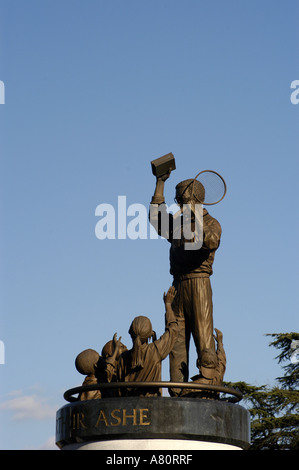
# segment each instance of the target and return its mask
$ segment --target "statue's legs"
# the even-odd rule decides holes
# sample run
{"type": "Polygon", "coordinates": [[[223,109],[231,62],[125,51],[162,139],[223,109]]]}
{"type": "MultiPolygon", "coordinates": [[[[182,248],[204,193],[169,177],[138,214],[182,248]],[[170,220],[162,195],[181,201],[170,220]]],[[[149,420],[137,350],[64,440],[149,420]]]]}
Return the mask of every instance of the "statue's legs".
{"type": "MultiPolygon", "coordinates": [[[[175,344],[172,350],[169,355],[170,373],[170,380],[174,382],[187,382],[189,373],[188,367],[189,361],[189,349],[190,331],[184,317],[180,317],[178,321],[178,336],[175,344]]],[[[181,393],[181,389],[170,389],[169,391],[171,396],[177,396],[181,393]]]]}
{"type": "MultiPolygon", "coordinates": [[[[200,351],[207,348],[215,349],[215,344],[213,336],[213,314],[212,291],[209,277],[197,277],[174,282],[177,294],[172,307],[179,321],[178,336],[174,347],[169,356],[170,364],[170,380],[176,382],[188,382],[189,357],[189,345],[191,332],[194,341],[198,357],[200,357],[200,351]]],[[[179,395],[180,389],[170,391],[171,395],[179,395]]]]}
{"type": "Polygon", "coordinates": [[[202,350],[207,348],[215,350],[215,344],[213,336],[213,314],[212,291],[209,277],[202,278],[196,278],[188,280],[189,284],[187,289],[187,294],[184,298],[186,303],[186,307],[184,310],[185,316],[188,320],[196,348],[198,357],[200,357],[200,353],[202,350]]]}

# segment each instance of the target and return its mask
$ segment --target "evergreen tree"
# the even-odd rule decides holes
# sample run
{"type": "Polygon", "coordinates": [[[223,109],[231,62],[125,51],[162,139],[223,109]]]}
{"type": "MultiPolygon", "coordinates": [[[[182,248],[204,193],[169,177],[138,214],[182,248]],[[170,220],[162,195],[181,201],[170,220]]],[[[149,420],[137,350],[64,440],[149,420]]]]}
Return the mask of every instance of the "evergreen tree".
{"type": "Polygon", "coordinates": [[[273,387],[263,385],[258,387],[250,385],[244,382],[226,383],[226,385],[236,388],[242,392],[244,402],[251,416],[251,450],[299,450],[299,394],[298,385],[299,363],[299,333],[286,333],[266,335],[275,338],[269,345],[281,350],[280,353],[276,358],[279,364],[286,362],[282,367],[285,373],[283,376],[276,379],[277,385],[273,387]]]}

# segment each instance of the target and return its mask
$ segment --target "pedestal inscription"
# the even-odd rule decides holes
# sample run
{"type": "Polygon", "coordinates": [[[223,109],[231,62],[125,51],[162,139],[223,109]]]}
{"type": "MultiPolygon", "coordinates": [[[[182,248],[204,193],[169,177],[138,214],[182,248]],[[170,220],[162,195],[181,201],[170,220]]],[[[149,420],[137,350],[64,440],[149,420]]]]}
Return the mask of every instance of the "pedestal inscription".
{"type": "Polygon", "coordinates": [[[128,397],[124,398],[112,398],[74,402],[66,405],[57,412],[57,420],[56,439],[57,445],[61,448],[73,443],[97,441],[131,439],[173,439],[199,441],[205,441],[228,444],[244,449],[249,448],[249,419],[247,410],[236,404],[221,401],[189,398],[147,397],[128,397]]]}

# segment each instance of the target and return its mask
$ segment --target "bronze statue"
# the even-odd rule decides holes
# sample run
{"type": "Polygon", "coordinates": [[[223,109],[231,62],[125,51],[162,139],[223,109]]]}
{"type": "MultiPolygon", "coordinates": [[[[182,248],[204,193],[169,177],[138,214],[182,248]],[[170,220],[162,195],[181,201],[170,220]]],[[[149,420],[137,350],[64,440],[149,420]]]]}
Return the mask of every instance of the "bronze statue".
{"type": "MultiPolygon", "coordinates": [[[[194,383],[210,385],[222,385],[226,367],[226,356],[223,344],[223,335],[221,331],[215,328],[216,335],[213,336],[217,344],[216,352],[212,349],[205,349],[201,351],[201,356],[198,362],[199,374],[191,378],[194,383]]],[[[219,394],[216,392],[204,392],[197,390],[189,390],[187,389],[182,392],[181,396],[193,396],[203,398],[218,398],[219,394]]]]}
{"type": "MultiPolygon", "coordinates": [[[[100,356],[98,352],[92,349],[87,349],[78,354],[75,361],[75,365],[78,372],[86,376],[83,382],[82,386],[97,384],[98,382],[96,375],[97,366],[100,356]]],[[[101,398],[101,394],[100,390],[96,390],[92,391],[88,391],[80,393],[79,400],[87,400],[101,398]]]]}
{"type": "MultiPolygon", "coordinates": [[[[100,356],[98,352],[92,349],[87,349],[78,354],[75,360],[75,367],[80,373],[86,376],[82,385],[91,385],[103,383],[108,383],[116,381],[116,377],[114,364],[122,353],[128,348],[120,342],[121,337],[117,342],[116,335],[114,335],[113,339],[106,343],[102,350],[102,355],[100,356]]],[[[109,397],[117,395],[117,390],[99,390],[82,391],[79,396],[79,400],[101,399],[102,398],[109,397]]]]}
{"type": "MultiPolygon", "coordinates": [[[[133,348],[122,353],[115,365],[119,382],[146,382],[144,381],[154,382],[161,381],[161,363],[169,354],[173,347],[177,337],[178,327],[178,321],[172,309],[172,304],[176,294],[175,288],[172,286],[163,297],[165,305],[165,331],[159,339],[156,339],[156,335],[152,328],[151,320],[144,316],[138,316],[132,321],[129,332],[133,342],[133,348]],[[152,342],[148,341],[152,338],[152,342]]],[[[129,388],[122,390],[122,396],[161,396],[161,390],[154,388],[145,389],[139,388],[129,388]]]]}
{"type": "MultiPolygon", "coordinates": [[[[101,356],[94,349],[87,349],[83,351],[76,357],[75,366],[80,373],[86,375],[83,385],[89,385],[116,382],[161,382],[161,363],[169,354],[173,347],[177,337],[178,320],[173,311],[172,304],[176,295],[175,287],[171,286],[163,296],[165,307],[165,332],[158,340],[153,330],[150,319],[144,316],[138,316],[134,318],[129,329],[129,333],[133,342],[133,348],[129,350],[121,342],[121,336],[117,341],[117,334],[103,347],[101,356]]],[[[86,400],[120,396],[161,396],[161,391],[155,388],[145,389],[140,388],[112,389],[102,389],[97,390],[85,391],[80,393],[79,400],[86,400]]]]}
{"type": "Polygon", "coordinates": [[[197,396],[199,388],[179,387],[181,383],[188,382],[189,374],[189,348],[191,333],[194,341],[197,353],[196,364],[200,373],[191,379],[198,384],[221,385],[226,365],[226,359],[222,341],[222,333],[216,329],[214,337],[212,292],[210,278],[213,272],[213,265],[215,253],[219,246],[222,232],[219,222],[208,213],[203,204],[214,204],[223,199],[227,188],[222,177],[215,172],[206,169],[194,178],[181,181],[176,187],[175,199],[180,209],[176,215],[168,213],[164,197],[164,185],[170,174],[176,167],[172,152],[151,162],[153,173],[156,177],[156,188],[150,204],[150,221],[159,235],[167,239],[170,244],[170,272],[173,276],[173,284],[163,296],[165,307],[165,331],[158,340],[148,317],[136,316],[128,329],[134,346],[129,351],[121,342],[121,336],[117,341],[117,334],[104,346],[101,356],[95,351],[90,349],[81,352],[76,359],[76,367],[79,372],[86,375],[83,385],[101,384],[114,382],[122,384],[112,388],[107,386],[96,390],[84,391],[79,395],[79,400],[118,396],[161,396],[161,390],[153,383],[161,381],[161,363],[169,354],[170,362],[170,380],[175,388],[168,389],[172,396],[187,396],[186,388],[197,396]],[[196,179],[202,173],[214,173],[223,181],[225,191],[217,202],[207,202],[207,185],[196,179]],[[190,249],[190,244],[201,242],[190,249]],[[147,388],[143,382],[151,382],[147,388]],[[189,225],[186,235],[186,220],[189,225]],[[135,382],[139,382],[138,386],[134,387],[135,382]],[[128,387],[124,386],[128,381],[128,387]]]}
{"type": "MultiPolygon", "coordinates": [[[[185,205],[191,206],[191,217],[192,231],[195,231],[195,207],[200,203],[202,210],[202,247],[196,250],[186,250],[183,230],[181,230],[181,237],[174,237],[174,220],[176,216],[167,212],[164,196],[164,183],[170,176],[171,169],[156,177],[156,184],[155,191],[150,204],[150,222],[159,234],[170,242],[170,272],[173,276],[173,285],[178,293],[172,306],[178,321],[178,333],[176,342],[170,354],[170,380],[174,382],[188,382],[189,370],[189,348],[191,333],[196,347],[198,358],[197,365],[200,366],[203,350],[209,350],[215,353],[215,345],[213,337],[213,312],[212,293],[210,278],[213,272],[212,268],[216,251],[219,247],[222,229],[218,221],[212,217],[202,205],[205,197],[205,189],[201,183],[195,179],[188,179],[179,183],[176,187],[175,199],[182,213],[185,205]],[[168,217],[168,224],[163,223],[168,217]]],[[[180,394],[180,389],[171,389],[171,395],[176,396],[180,394]]]]}

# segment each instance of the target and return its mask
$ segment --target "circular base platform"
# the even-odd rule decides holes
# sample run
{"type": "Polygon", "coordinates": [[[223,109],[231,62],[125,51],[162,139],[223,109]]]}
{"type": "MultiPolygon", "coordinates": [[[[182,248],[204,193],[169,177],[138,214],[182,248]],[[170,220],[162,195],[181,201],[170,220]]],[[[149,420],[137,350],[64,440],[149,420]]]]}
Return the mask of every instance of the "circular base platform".
{"type": "Polygon", "coordinates": [[[56,428],[56,442],[59,448],[66,449],[92,448],[105,450],[128,449],[195,449],[247,449],[250,444],[249,412],[239,405],[225,401],[194,398],[146,397],[124,397],[122,398],[109,398],[84,401],[76,401],[68,404],[57,411],[56,428]]]}

